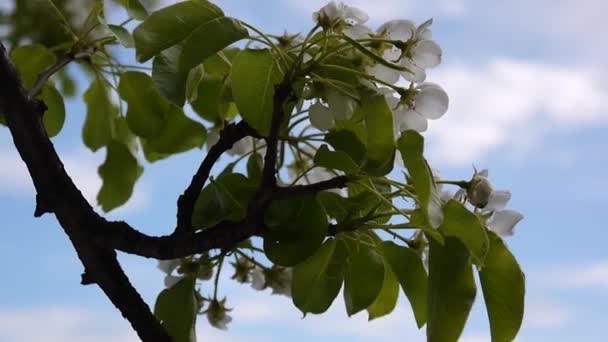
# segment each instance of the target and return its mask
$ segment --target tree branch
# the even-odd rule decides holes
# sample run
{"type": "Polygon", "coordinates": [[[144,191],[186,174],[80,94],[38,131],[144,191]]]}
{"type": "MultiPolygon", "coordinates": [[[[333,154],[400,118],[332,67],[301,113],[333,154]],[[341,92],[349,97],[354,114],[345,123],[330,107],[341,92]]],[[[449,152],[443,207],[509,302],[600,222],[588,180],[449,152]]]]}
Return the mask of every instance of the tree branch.
{"type": "Polygon", "coordinates": [[[177,204],[177,225],[173,234],[181,234],[192,230],[192,217],[195,204],[203,187],[207,180],[213,166],[224,152],[232,148],[233,144],[245,137],[250,136],[260,137],[258,133],[243,120],[237,124],[232,123],[225,127],[220,133],[220,137],[217,143],[211,147],[192,179],[190,184],[179,198],[177,204]]]}
{"type": "Polygon", "coordinates": [[[92,209],[65,171],[63,165],[46,133],[41,119],[44,106],[29,98],[15,69],[7,55],[4,45],[0,43],[0,107],[0,111],[4,113],[6,121],[12,135],[14,143],[30,174],[40,200],[45,203],[45,210],[53,212],[71,241],[91,280],[96,283],[130,323],[143,341],[171,341],[171,339],[151,312],[147,305],[132,286],[120,266],[113,250],[97,246],[90,239],[90,230],[97,229],[102,220],[92,209]]]}
{"type": "Polygon", "coordinates": [[[338,176],[331,179],[324,181],[316,183],[305,185],[296,185],[294,186],[277,188],[274,193],[275,193],[273,199],[282,199],[290,197],[307,195],[310,194],[314,194],[324,190],[337,189],[346,187],[349,180],[349,176],[338,176]]]}

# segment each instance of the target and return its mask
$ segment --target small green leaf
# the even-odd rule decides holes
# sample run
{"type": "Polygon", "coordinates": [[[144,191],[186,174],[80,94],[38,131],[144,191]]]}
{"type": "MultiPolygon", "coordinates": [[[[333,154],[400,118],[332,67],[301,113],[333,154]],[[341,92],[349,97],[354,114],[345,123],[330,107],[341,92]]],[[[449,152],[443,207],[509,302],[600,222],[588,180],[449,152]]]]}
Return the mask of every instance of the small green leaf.
{"type": "Polygon", "coordinates": [[[179,60],[182,50],[182,45],[176,45],[164,51],[155,57],[152,64],[152,77],[161,94],[167,99],[181,107],[185,104],[186,85],[189,72],[189,70],[179,67],[179,60]]]}
{"type": "Polygon", "coordinates": [[[246,122],[263,135],[269,134],[273,113],[273,107],[274,87],[282,81],[283,75],[278,66],[270,50],[257,50],[247,49],[240,52],[234,59],[231,76],[232,84],[232,93],[240,114],[246,122]]]}
{"type": "Polygon", "coordinates": [[[364,96],[359,110],[363,115],[368,139],[367,144],[367,156],[364,169],[370,174],[376,176],[383,176],[389,173],[392,169],[394,164],[395,150],[395,144],[393,134],[393,114],[383,95],[364,96]]]}
{"type": "Polygon", "coordinates": [[[488,314],[493,342],[505,342],[514,340],[521,326],[524,313],[525,281],[525,277],[516,260],[499,236],[490,230],[489,234],[490,242],[490,249],[484,266],[479,273],[482,288],[488,314]]]}
{"type": "Polygon", "coordinates": [[[237,21],[231,18],[227,18],[219,8],[207,1],[198,1],[181,2],[164,8],[151,14],[146,20],[135,29],[134,34],[138,62],[144,62],[172,46],[179,44],[183,44],[183,52],[180,58],[180,69],[187,70],[201,63],[208,57],[248,35],[247,30],[237,21]]]}
{"type": "Polygon", "coordinates": [[[347,253],[342,241],[332,239],[327,240],[314,254],[293,268],[292,295],[294,305],[304,313],[320,314],[325,312],[331,305],[338,294],[342,285],[343,279],[343,268],[347,253]]]}
{"type": "Polygon", "coordinates": [[[198,96],[198,87],[204,75],[204,69],[203,65],[200,65],[192,69],[191,69],[188,75],[186,83],[186,99],[190,102],[195,101],[198,96]]]}
{"type": "Polygon", "coordinates": [[[328,227],[327,217],[323,207],[319,203],[315,196],[303,196],[296,198],[274,201],[265,214],[265,222],[268,228],[264,240],[264,250],[268,259],[281,266],[293,266],[304,260],[314,253],[321,245],[326,235],[328,227]]]}
{"type": "Polygon", "coordinates": [[[99,1],[94,3],[91,7],[90,11],[82,26],[82,34],[90,34],[100,23],[99,18],[103,17],[103,1],[99,1]]]}
{"type": "Polygon", "coordinates": [[[111,24],[107,24],[107,27],[117,39],[120,44],[126,48],[133,48],[134,46],[134,42],[133,38],[131,34],[128,30],[121,26],[111,24]]]}
{"type": "Polygon", "coordinates": [[[382,288],[374,302],[367,308],[368,314],[368,320],[370,321],[380,317],[386,316],[392,312],[396,306],[399,294],[399,283],[395,275],[387,265],[385,264],[384,278],[382,288]]]}
{"type": "Polygon", "coordinates": [[[223,78],[211,75],[204,75],[198,85],[197,94],[197,98],[192,101],[191,105],[195,112],[202,118],[214,123],[224,116],[220,113],[226,108],[223,105],[223,97],[224,83],[223,78]]]}
{"type": "Polygon", "coordinates": [[[43,88],[39,98],[45,103],[48,108],[43,115],[43,121],[47,134],[51,137],[56,136],[61,130],[65,121],[65,107],[63,97],[55,87],[47,83],[43,88]]]}
{"type": "Polygon", "coordinates": [[[328,147],[324,143],[317,151],[314,157],[314,164],[317,166],[325,167],[325,168],[343,171],[349,174],[356,174],[359,169],[358,165],[352,160],[348,154],[342,151],[330,151],[328,147]]]}
{"type": "Polygon", "coordinates": [[[187,151],[194,148],[198,148],[202,147],[206,139],[206,130],[204,126],[184,115],[182,109],[171,103],[170,109],[166,115],[164,125],[158,135],[148,139],[145,139],[144,150],[148,154],[153,151],[157,156],[156,160],[161,157],[166,157],[170,155],[187,151]]]}
{"type": "Polygon", "coordinates": [[[164,125],[165,116],[169,109],[169,104],[160,94],[153,81],[147,74],[140,72],[126,72],[121,75],[118,91],[122,99],[128,103],[127,122],[131,130],[137,135],[144,138],[153,137],[159,134],[164,125]]]}
{"type": "Polygon", "coordinates": [[[262,155],[256,152],[256,153],[251,154],[247,162],[247,173],[249,178],[254,181],[259,183],[262,176],[263,164],[263,159],[262,155]]]}
{"type": "Polygon", "coordinates": [[[346,129],[331,131],[326,135],[325,140],[337,151],[342,151],[348,154],[355,163],[359,165],[364,161],[367,152],[365,146],[354,132],[346,129]]]}
{"type": "Polygon", "coordinates": [[[127,7],[126,5],[126,7],[128,15],[132,18],[136,20],[145,20],[148,16],[148,12],[146,9],[139,0],[126,0],[127,7]]]}
{"type": "Polygon", "coordinates": [[[113,137],[113,124],[115,119],[118,115],[118,111],[116,107],[111,101],[108,90],[109,86],[103,79],[97,78],[91,84],[83,97],[87,107],[87,112],[82,134],[84,144],[93,151],[97,151],[100,148],[109,144],[113,137]]]}
{"type": "Polygon", "coordinates": [[[462,204],[457,201],[452,199],[444,207],[444,221],[438,230],[445,236],[450,236],[458,238],[468,249],[472,256],[475,264],[482,267],[489,248],[489,243],[487,234],[485,228],[477,216],[477,215],[471,212],[462,204]]]}
{"type": "Polygon", "coordinates": [[[456,342],[461,335],[476,295],[476,288],[472,270],[472,266],[467,248],[457,238],[447,237],[443,246],[430,239],[429,254],[429,279],[427,337],[427,342],[456,342]]]}
{"type": "Polygon", "coordinates": [[[427,316],[427,275],[420,256],[410,248],[399,246],[391,241],[386,241],[381,244],[379,248],[386,262],[399,281],[404,293],[407,297],[414,313],[418,327],[422,327],[426,322],[427,316]]]}
{"type": "Polygon", "coordinates": [[[105,161],[99,168],[98,171],[103,183],[102,187],[98,193],[97,200],[106,213],[126,203],[132,194],[135,183],[142,173],[143,169],[140,165],[127,146],[117,140],[113,140],[107,147],[107,153],[105,161]]]}
{"type": "Polygon", "coordinates": [[[345,268],[344,298],[347,314],[351,316],[369,307],[377,298],[383,286],[385,269],[381,255],[377,252],[375,248],[369,245],[367,241],[358,241],[356,242],[348,241],[348,257],[345,268]]]}
{"type": "MultiPolygon", "coordinates": [[[[441,202],[439,195],[432,177],[432,173],[423,155],[424,149],[424,139],[418,132],[411,130],[403,132],[397,144],[405,165],[407,169],[416,193],[420,207],[422,208],[427,220],[432,228],[436,228],[442,223],[442,215],[441,202]]],[[[432,231],[427,229],[426,232],[432,231]]]]}
{"type": "Polygon", "coordinates": [[[158,295],[154,309],[154,313],[174,342],[196,342],[195,325],[198,309],[198,305],[195,293],[195,279],[191,277],[184,277],[172,287],[165,289],[158,295]]]}
{"type": "Polygon", "coordinates": [[[35,44],[37,45],[32,45],[20,46],[13,49],[11,53],[11,58],[22,79],[24,86],[29,89],[34,85],[40,74],[41,74],[56,62],[56,56],[44,46],[35,44]]]}
{"type": "Polygon", "coordinates": [[[224,220],[233,221],[237,221],[245,217],[249,202],[254,195],[257,188],[256,184],[242,174],[226,172],[222,174],[203,189],[196,202],[192,219],[193,226],[198,229],[203,229],[214,225],[224,220]]]}

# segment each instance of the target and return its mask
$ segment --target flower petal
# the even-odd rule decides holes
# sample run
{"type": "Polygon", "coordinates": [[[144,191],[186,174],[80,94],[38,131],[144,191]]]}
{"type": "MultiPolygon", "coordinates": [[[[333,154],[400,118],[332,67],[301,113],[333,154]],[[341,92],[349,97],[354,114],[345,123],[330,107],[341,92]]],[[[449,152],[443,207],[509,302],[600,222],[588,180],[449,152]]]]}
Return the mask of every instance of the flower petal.
{"type": "Polygon", "coordinates": [[[511,198],[511,194],[510,191],[493,191],[490,195],[487,205],[482,210],[487,212],[491,211],[500,211],[504,209],[511,198]]]}
{"type": "Polygon", "coordinates": [[[426,119],[422,116],[416,112],[408,109],[409,110],[400,110],[395,112],[394,115],[398,115],[397,122],[399,125],[399,130],[402,132],[409,129],[417,131],[422,132],[426,131],[428,127],[428,123],[426,119]]]}
{"type": "Polygon", "coordinates": [[[334,120],[329,109],[325,106],[318,102],[310,106],[309,113],[309,118],[312,126],[322,131],[327,131],[335,126],[334,120]]]}
{"type": "Polygon", "coordinates": [[[415,97],[415,110],[421,115],[428,119],[438,119],[446,113],[449,105],[449,98],[446,92],[439,87],[431,86],[433,87],[422,87],[419,93],[415,97]]]}
{"type": "Polygon", "coordinates": [[[353,39],[361,39],[370,38],[370,37],[373,33],[371,29],[370,30],[367,26],[360,24],[349,27],[343,30],[343,33],[349,37],[353,39]]]}
{"type": "Polygon", "coordinates": [[[407,71],[402,71],[401,74],[403,78],[410,82],[419,83],[423,82],[426,78],[426,73],[423,69],[416,65],[410,60],[406,58],[401,60],[400,65],[408,69],[407,71]]]}
{"type": "Polygon", "coordinates": [[[379,79],[388,83],[394,84],[399,80],[400,74],[398,71],[377,63],[371,67],[366,68],[367,73],[379,79]]]}
{"type": "Polygon", "coordinates": [[[383,36],[387,39],[394,40],[406,41],[412,38],[416,30],[416,26],[414,22],[407,20],[392,20],[385,23],[379,27],[377,31],[379,35],[383,36]]]}
{"type": "Polygon", "coordinates": [[[344,5],[344,15],[345,19],[354,19],[358,24],[363,23],[369,20],[369,17],[367,13],[366,13],[362,10],[358,8],[344,5]]]}
{"type": "Polygon", "coordinates": [[[167,275],[164,279],[164,284],[166,288],[170,288],[180,281],[183,277],[184,276],[179,276],[167,275]]]}
{"type": "Polygon", "coordinates": [[[442,56],[442,51],[440,47],[437,43],[432,40],[422,40],[416,44],[413,50],[412,59],[414,63],[418,66],[422,68],[429,68],[434,67],[440,64],[442,56]]]}
{"type": "Polygon", "coordinates": [[[356,106],[356,102],[351,98],[341,93],[334,89],[329,88],[326,93],[329,108],[335,120],[347,120],[351,118],[355,110],[356,106]]]}
{"type": "Polygon", "coordinates": [[[504,211],[495,212],[487,224],[489,229],[495,232],[501,236],[512,236],[514,233],[514,228],[516,224],[524,218],[522,214],[518,212],[510,210],[502,210],[504,211]]]}
{"type": "Polygon", "coordinates": [[[168,260],[159,260],[158,265],[157,267],[162,271],[168,275],[172,273],[180,264],[181,263],[180,259],[172,259],[168,260]]]}
{"type": "Polygon", "coordinates": [[[430,18],[417,27],[416,32],[416,38],[421,39],[421,36],[425,34],[429,34],[426,32],[430,32],[430,26],[431,26],[433,22],[433,18],[430,18]]]}
{"type": "Polygon", "coordinates": [[[258,267],[257,267],[252,270],[251,275],[251,287],[257,290],[264,290],[266,287],[266,282],[265,277],[262,270],[258,267]]]}

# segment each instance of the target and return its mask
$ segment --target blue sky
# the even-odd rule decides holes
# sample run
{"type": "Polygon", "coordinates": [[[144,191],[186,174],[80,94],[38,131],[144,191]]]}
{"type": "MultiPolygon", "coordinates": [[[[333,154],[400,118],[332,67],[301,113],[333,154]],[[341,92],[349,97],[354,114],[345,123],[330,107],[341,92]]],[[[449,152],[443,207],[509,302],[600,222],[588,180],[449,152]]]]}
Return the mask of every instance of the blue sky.
{"type": "MultiPolygon", "coordinates": [[[[608,191],[606,147],[608,143],[608,90],[604,16],[608,11],[608,4],[600,0],[550,0],[497,2],[466,0],[409,1],[405,0],[359,0],[349,3],[369,12],[373,28],[389,19],[406,18],[419,22],[433,16],[433,34],[444,50],[444,63],[429,73],[429,80],[441,84],[451,97],[450,110],[443,119],[431,123],[427,136],[429,161],[440,169],[446,178],[463,179],[471,176],[472,166],[488,169],[496,188],[512,190],[511,206],[526,216],[508,243],[527,275],[526,317],[518,341],[603,341],[603,328],[608,322],[605,306],[608,301],[608,254],[606,250],[605,195],[608,191]]],[[[12,145],[8,130],[0,128],[0,211],[4,236],[0,243],[0,268],[3,272],[0,296],[0,341],[136,341],[129,327],[97,287],[79,285],[82,268],[69,242],[52,216],[33,219],[34,193],[30,180],[12,145]]],[[[368,323],[364,313],[348,319],[339,298],[326,316],[302,318],[287,298],[257,292],[226,280],[223,287],[234,319],[227,333],[210,328],[202,316],[198,324],[199,341],[316,340],[321,341],[424,340],[424,331],[417,331],[406,298],[401,298],[397,310],[389,317],[368,323]]],[[[175,200],[186,184],[201,157],[199,150],[148,165],[131,201],[109,217],[124,219],[150,234],[166,234],[174,224],[175,200]]],[[[227,0],[218,2],[229,15],[239,17],[269,32],[302,31],[311,26],[311,13],[325,3],[317,0],[227,0]]],[[[84,149],[79,137],[85,108],[79,99],[68,101],[68,122],[55,142],[68,170],[89,199],[93,200],[100,185],[95,168],[104,160],[103,152],[92,154],[84,149]]],[[[150,305],[162,287],[162,274],[155,269],[155,261],[122,255],[121,262],[150,305]]],[[[468,342],[489,341],[489,329],[480,293],[462,340],[468,342]]]]}

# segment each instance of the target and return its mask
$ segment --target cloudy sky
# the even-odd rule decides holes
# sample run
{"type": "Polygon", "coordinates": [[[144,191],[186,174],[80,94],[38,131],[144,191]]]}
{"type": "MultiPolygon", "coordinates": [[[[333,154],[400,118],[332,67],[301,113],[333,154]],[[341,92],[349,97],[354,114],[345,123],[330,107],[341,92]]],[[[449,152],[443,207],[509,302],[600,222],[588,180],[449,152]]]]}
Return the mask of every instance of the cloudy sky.
{"type": "MultiPolygon", "coordinates": [[[[410,1],[406,0],[355,0],[350,3],[368,12],[373,27],[387,20],[405,18],[419,22],[434,17],[433,34],[444,50],[444,63],[429,73],[429,80],[441,84],[451,97],[450,111],[443,119],[432,123],[427,134],[430,163],[439,167],[446,178],[461,179],[470,177],[473,167],[488,168],[495,187],[513,191],[512,207],[527,216],[508,243],[527,275],[526,317],[518,341],[602,341],[608,317],[605,307],[608,300],[608,264],[605,195],[608,191],[606,148],[608,144],[608,68],[605,15],[608,11],[608,2],[597,0],[547,0],[498,2],[465,0],[410,1]]],[[[131,329],[97,288],[79,286],[82,268],[66,237],[51,216],[33,220],[34,190],[11,142],[8,130],[0,127],[0,213],[3,219],[0,247],[0,268],[3,272],[0,296],[0,342],[36,341],[136,341],[131,329]]],[[[344,341],[393,340],[424,341],[424,331],[417,331],[405,297],[391,316],[369,323],[364,313],[348,319],[339,299],[326,316],[302,318],[289,300],[228,282],[223,288],[234,318],[228,332],[213,330],[201,316],[198,327],[199,341],[261,341],[289,339],[295,341],[344,341]]],[[[129,204],[109,216],[124,219],[152,234],[166,234],[174,222],[175,200],[191,176],[189,172],[199,163],[200,153],[194,152],[148,166],[129,204]]],[[[325,3],[317,0],[226,0],[218,2],[229,15],[239,17],[271,33],[305,31],[311,26],[311,13],[325,3]]],[[[64,160],[67,168],[88,199],[93,201],[100,184],[95,170],[104,158],[103,153],[92,154],[83,148],[80,139],[84,109],[80,100],[69,100],[67,127],[54,141],[64,160]]],[[[152,261],[122,255],[120,259],[149,304],[162,287],[162,276],[152,261]]],[[[480,295],[461,341],[489,341],[489,328],[480,295]]]]}

